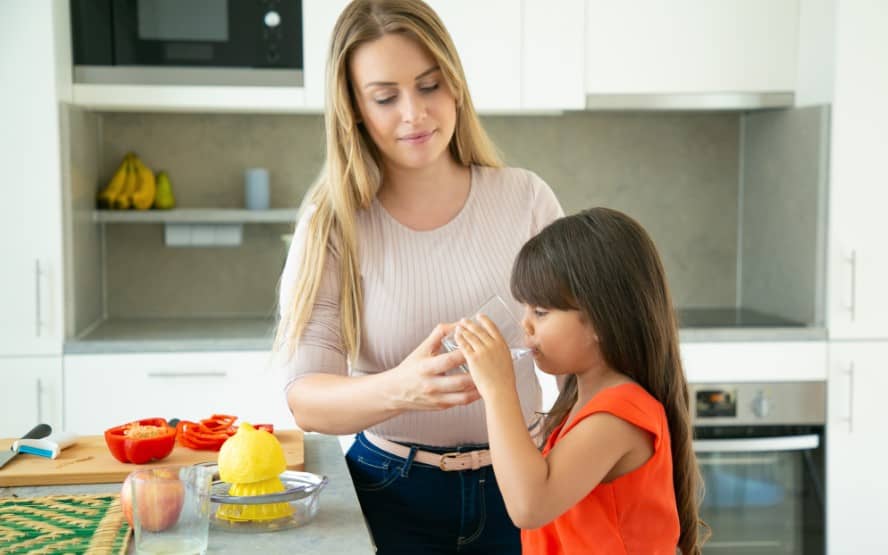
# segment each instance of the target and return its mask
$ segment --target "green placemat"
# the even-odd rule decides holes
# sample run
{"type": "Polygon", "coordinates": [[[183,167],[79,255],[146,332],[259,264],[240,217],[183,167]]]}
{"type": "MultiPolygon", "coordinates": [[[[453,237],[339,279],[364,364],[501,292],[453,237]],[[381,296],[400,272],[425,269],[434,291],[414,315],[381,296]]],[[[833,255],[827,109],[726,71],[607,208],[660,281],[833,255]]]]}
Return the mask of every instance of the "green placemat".
{"type": "Polygon", "coordinates": [[[0,498],[0,554],[69,554],[118,555],[126,552],[130,529],[122,513],[119,502],[119,495],[113,494],[63,495],[34,498],[0,498]]]}

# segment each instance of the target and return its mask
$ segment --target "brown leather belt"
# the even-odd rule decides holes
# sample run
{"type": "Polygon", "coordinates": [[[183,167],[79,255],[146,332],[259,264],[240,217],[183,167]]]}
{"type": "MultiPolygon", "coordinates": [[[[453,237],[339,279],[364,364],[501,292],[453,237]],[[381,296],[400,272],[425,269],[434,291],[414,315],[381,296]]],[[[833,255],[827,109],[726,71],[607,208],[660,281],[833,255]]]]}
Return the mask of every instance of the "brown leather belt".
{"type": "MultiPolygon", "coordinates": [[[[485,449],[465,452],[436,453],[417,449],[412,460],[425,464],[438,467],[443,471],[475,470],[492,464],[490,451],[485,449]]],[[[411,448],[385,439],[369,432],[364,431],[364,436],[370,443],[382,450],[402,458],[408,458],[411,448]]]]}

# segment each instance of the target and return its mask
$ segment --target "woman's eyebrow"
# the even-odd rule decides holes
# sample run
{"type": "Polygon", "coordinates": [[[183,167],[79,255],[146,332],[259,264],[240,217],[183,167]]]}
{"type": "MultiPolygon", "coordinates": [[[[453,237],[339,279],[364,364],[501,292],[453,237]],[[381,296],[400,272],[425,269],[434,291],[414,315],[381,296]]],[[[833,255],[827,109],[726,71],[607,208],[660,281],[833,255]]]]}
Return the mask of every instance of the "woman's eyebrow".
{"type": "MultiPolygon", "coordinates": [[[[395,82],[379,81],[375,81],[365,84],[364,89],[376,86],[394,86],[399,84],[395,82]]],[[[433,66],[416,76],[414,80],[419,80],[428,75],[440,69],[438,66],[433,66]]]]}

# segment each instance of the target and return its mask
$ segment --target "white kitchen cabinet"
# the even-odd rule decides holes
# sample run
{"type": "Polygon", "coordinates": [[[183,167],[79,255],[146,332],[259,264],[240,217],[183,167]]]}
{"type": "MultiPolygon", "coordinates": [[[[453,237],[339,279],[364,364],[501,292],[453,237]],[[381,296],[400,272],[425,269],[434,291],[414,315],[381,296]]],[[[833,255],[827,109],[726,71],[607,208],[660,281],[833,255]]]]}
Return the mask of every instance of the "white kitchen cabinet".
{"type": "Polygon", "coordinates": [[[2,392],[3,416],[0,420],[0,437],[20,437],[40,422],[48,424],[55,430],[61,430],[63,426],[62,417],[62,374],[61,357],[57,356],[47,357],[0,357],[0,388],[2,392]]]}
{"type": "Polygon", "coordinates": [[[325,82],[326,64],[333,30],[336,20],[350,0],[303,0],[303,56],[304,66],[303,70],[306,108],[323,111],[325,102],[325,82]]]}
{"type": "Polygon", "coordinates": [[[826,441],[827,445],[827,531],[828,553],[837,555],[855,553],[888,553],[888,537],[884,532],[885,516],[888,512],[888,482],[884,478],[885,461],[888,457],[888,445],[886,438],[885,396],[888,389],[888,342],[849,342],[831,344],[826,441]]]}
{"type": "Polygon", "coordinates": [[[0,248],[3,270],[0,274],[0,356],[59,355],[63,342],[62,189],[59,99],[63,93],[64,60],[60,51],[66,47],[57,43],[65,38],[57,35],[54,20],[67,4],[48,1],[14,0],[0,3],[0,21],[6,22],[0,35],[0,113],[3,131],[0,135],[0,166],[3,172],[3,196],[0,205],[0,248]]]}
{"type": "Polygon", "coordinates": [[[244,420],[254,422],[270,422],[280,428],[294,428],[295,424],[288,410],[283,390],[283,380],[272,367],[269,353],[260,351],[238,352],[206,352],[139,354],[70,355],[64,356],[65,396],[65,416],[68,429],[84,434],[100,433],[110,426],[137,419],[155,417],[195,420],[217,413],[233,414],[244,420]]]}
{"type": "Polygon", "coordinates": [[[580,110],[585,107],[584,74],[585,0],[561,0],[556,3],[545,0],[523,0],[522,28],[521,107],[526,110],[580,110]]]}
{"type": "Polygon", "coordinates": [[[586,0],[586,64],[585,81],[587,94],[684,94],[792,92],[796,84],[799,0],[636,0],[629,2],[615,2],[611,0],[586,0]]]}
{"type": "Polygon", "coordinates": [[[888,338],[888,251],[884,239],[888,234],[888,219],[884,216],[888,202],[888,167],[884,161],[888,150],[888,43],[888,10],[882,2],[837,2],[835,36],[836,45],[834,86],[831,119],[830,193],[827,320],[831,339],[888,338]]]}
{"type": "Polygon", "coordinates": [[[451,35],[461,59],[475,108],[483,112],[502,112],[515,111],[521,109],[522,63],[522,16],[520,3],[513,0],[430,0],[429,4],[438,14],[451,35]]]}

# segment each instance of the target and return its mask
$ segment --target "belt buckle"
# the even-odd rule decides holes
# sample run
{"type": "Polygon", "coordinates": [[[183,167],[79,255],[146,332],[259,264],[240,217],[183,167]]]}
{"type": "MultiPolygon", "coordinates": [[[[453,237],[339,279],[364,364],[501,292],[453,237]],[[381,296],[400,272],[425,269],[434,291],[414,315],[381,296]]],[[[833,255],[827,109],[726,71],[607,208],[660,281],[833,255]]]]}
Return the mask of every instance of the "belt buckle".
{"type": "Polygon", "coordinates": [[[443,471],[449,471],[445,468],[445,464],[448,459],[455,459],[463,454],[459,452],[449,452],[441,455],[439,462],[439,468],[443,471]]]}

